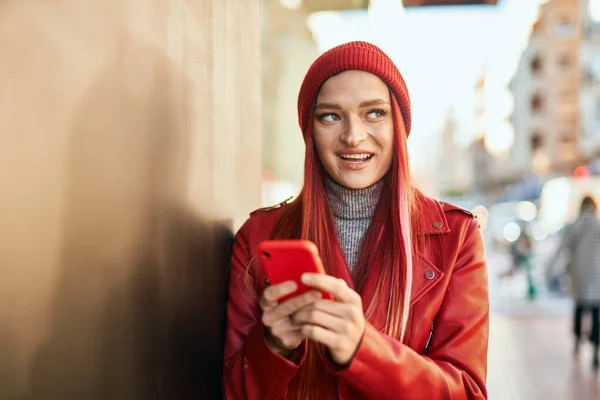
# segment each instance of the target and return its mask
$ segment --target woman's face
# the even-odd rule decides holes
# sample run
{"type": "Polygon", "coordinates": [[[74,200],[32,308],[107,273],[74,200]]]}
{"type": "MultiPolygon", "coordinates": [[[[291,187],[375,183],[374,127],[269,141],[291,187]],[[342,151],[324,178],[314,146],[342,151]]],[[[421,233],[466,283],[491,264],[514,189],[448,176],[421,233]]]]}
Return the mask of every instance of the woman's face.
{"type": "Polygon", "coordinates": [[[328,174],[340,185],[353,189],[367,188],[382,179],[391,166],[393,154],[394,131],[389,89],[385,83],[375,75],[362,71],[348,70],[330,78],[323,85],[318,95],[314,113],[314,139],[321,162],[328,174]]]}

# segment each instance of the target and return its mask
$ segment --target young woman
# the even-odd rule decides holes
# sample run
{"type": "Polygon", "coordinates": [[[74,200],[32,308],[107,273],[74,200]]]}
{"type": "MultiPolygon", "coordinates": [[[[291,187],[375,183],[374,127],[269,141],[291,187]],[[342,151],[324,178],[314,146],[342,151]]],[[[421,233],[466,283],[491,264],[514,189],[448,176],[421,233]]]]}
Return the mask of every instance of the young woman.
{"type": "Polygon", "coordinates": [[[403,78],[391,60],[376,46],[363,42],[352,42],[333,48],[319,57],[306,74],[298,99],[299,122],[306,143],[304,185],[299,197],[291,203],[255,211],[236,235],[231,264],[223,384],[226,399],[486,399],[486,386],[489,303],[483,240],[477,222],[469,211],[428,198],[412,186],[406,143],[411,127],[410,99],[403,78]],[[316,290],[278,304],[278,299],[296,291],[292,281],[270,286],[256,258],[258,242],[267,239],[298,239],[312,240],[318,248],[328,275],[305,274],[302,281],[316,290]],[[334,300],[321,299],[318,291],[332,293],[334,300]]]}

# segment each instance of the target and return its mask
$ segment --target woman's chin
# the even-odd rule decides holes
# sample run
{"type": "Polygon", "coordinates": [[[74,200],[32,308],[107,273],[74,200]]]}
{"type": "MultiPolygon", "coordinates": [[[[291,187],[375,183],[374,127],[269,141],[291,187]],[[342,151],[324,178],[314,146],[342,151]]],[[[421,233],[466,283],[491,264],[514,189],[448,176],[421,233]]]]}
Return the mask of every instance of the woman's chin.
{"type": "Polygon", "coordinates": [[[342,176],[336,179],[335,179],[337,183],[347,188],[357,190],[368,188],[378,182],[379,179],[375,177],[366,177],[368,176],[360,177],[352,177],[342,176]]]}

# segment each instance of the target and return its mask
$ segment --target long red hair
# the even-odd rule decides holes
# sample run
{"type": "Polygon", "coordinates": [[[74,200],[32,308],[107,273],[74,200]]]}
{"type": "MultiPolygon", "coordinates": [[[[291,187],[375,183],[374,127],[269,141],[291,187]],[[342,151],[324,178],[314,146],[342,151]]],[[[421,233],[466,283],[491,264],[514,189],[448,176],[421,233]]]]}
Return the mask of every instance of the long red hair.
{"type": "MultiPolygon", "coordinates": [[[[385,183],[370,227],[365,238],[361,255],[354,274],[357,290],[359,290],[369,274],[376,274],[377,286],[369,304],[364,304],[365,316],[368,321],[384,301],[388,303],[384,333],[402,342],[404,338],[408,321],[411,292],[413,263],[417,231],[419,220],[417,191],[412,184],[407,147],[405,127],[397,100],[391,92],[392,113],[394,124],[394,148],[392,164],[385,178],[385,183]]],[[[313,113],[311,113],[305,136],[306,149],[305,153],[304,184],[299,196],[286,208],[272,234],[273,239],[307,239],[313,241],[319,250],[326,272],[334,275],[333,264],[338,257],[343,256],[337,240],[333,216],[327,199],[323,180],[325,172],[315,148],[313,130],[313,113]],[[332,255],[332,248],[337,253],[332,255]]],[[[309,341],[306,361],[288,390],[288,398],[315,399],[327,395],[324,386],[330,386],[330,390],[335,390],[335,380],[331,377],[327,378],[323,368],[324,348],[309,341]]]]}

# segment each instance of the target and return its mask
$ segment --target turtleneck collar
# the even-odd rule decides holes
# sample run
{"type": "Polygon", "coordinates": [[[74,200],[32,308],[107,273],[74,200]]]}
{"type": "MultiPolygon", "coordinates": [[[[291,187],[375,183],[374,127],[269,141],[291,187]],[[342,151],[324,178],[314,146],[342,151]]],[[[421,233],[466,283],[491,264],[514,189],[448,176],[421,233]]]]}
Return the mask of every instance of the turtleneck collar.
{"type": "Polygon", "coordinates": [[[374,215],[382,190],[384,183],[383,179],[371,186],[363,189],[351,189],[343,186],[334,181],[331,177],[326,176],[325,180],[325,189],[333,213],[335,217],[349,220],[362,219],[371,219],[374,215]]]}

